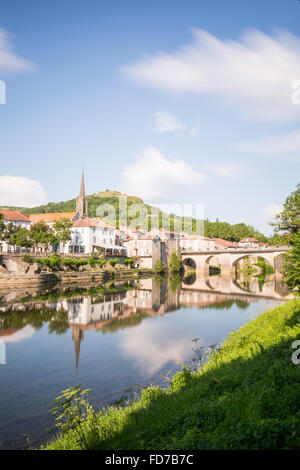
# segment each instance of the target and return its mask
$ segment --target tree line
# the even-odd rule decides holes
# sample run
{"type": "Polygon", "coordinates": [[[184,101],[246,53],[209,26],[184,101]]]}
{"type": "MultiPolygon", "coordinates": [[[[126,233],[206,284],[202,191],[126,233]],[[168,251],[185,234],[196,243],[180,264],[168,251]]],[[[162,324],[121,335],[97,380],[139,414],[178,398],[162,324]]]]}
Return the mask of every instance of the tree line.
{"type": "Polygon", "coordinates": [[[45,252],[49,251],[49,247],[54,247],[54,251],[61,243],[64,245],[70,240],[72,223],[69,219],[64,218],[54,223],[52,229],[43,221],[41,221],[31,225],[29,230],[25,227],[18,226],[11,222],[5,224],[3,220],[3,214],[0,213],[0,241],[4,241],[15,248],[23,248],[27,251],[32,248],[36,249],[39,247],[43,247],[45,252]]]}

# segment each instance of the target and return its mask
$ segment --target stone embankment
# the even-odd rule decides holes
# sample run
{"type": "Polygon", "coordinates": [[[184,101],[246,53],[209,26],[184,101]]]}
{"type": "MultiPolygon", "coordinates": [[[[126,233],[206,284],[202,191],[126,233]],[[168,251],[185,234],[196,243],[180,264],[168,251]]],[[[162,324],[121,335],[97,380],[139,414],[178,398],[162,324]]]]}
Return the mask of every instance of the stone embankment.
{"type": "Polygon", "coordinates": [[[148,276],[153,274],[152,270],[120,269],[104,269],[87,267],[78,271],[62,271],[58,270],[51,272],[41,271],[41,266],[37,263],[27,263],[18,257],[2,256],[0,258],[0,288],[13,288],[23,286],[35,286],[39,287],[57,283],[68,284],[98,282],[104,282],[113,279],[119,280],[136,278],[144,275],[148,276]]]}

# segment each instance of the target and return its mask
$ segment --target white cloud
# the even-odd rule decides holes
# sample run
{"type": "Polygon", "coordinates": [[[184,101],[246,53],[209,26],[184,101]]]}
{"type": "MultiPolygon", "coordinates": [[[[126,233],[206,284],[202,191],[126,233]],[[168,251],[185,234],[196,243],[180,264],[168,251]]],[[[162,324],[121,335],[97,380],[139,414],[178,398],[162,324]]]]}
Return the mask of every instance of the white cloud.
{"type": "Polygon", "coordinates": [[[191,334],[183,333],[181,329],[172,330],[172,335],[170,335],[170,327],[163,321],[161,321],[159,330],[156,323],[144,322],[139,326],[138,334],[130,329],[126,330],[126,334],[123,335],[123,339],[120,345],[123,354],[131,359],[135,360],[136,366],[143,374],[150,376],[156,373],[171,361],[183,363],[189,354],[191,346],[191,334]]]}
{"type": "Polygon", "coordinates": [[[206,166],[207,170],[214,172],[221,176],[231,178],[235,178],[239,177],[244,170],[244,168],[239,165],[229,164],[221,164],[219,165],[212,165],[206,166]]]}
{"type": "Polygon", "coordinates": [[[15,53],[10,43],[9,36],[7,32],[0,27],[0,74],[2,75],[13,72],[13,73],[28,72],[34,70],[33,64],[29,61],[21,57],[15,53]]]}
{"type": "Polygon", "coordinates": [[[292,85],[300,76],[300,39],[287,31],[277,31],[271,36],[256,30],[247,30],[239,40],[221,40],[203,30],[195,29],[193,33],[194,37],[193,43],[172,53],[166,53],[162,52],[152,56],[146,56],[136,63],[126,66],[122,69],[127,76],[144,85],[173,92],[191,92],[201,94],[209,94],[224,99],[231,105],[239,106],[247,116],[271,120],[283,120],[300,116],[300,107],[292,103],[292,85]]]}
{"type": "Polygon", "coordinates": [[[153,128],[156,132],[163,133],[182,131],[186,129],[186,126],[180,123],[174,115],[167,111],[159,111],[153,115],[154,121],[153,128]]]}
{"type": "Polygon", "coordinates": [[[289,156],[298,160],[300,159],[299,155],[300,151],[300,129],[283,135],[267,135],[259,139],[255,140],[242,142],[235,144],[234,148],[239,151],[256,154],[269,157],[280,157],[285,158],[289,156]]]}
{"type": "Polygon", "coordinates": [[[281,206],[275,204],[271,204],[267,206],[266,206],[261,209],[262,213],[269,219],[274,219],[277,214],[281,213],[283,209],[281,206]]]}
{"type": "Polygon", "coordinates": [[[143,198],[150,199],[155,199],[159,198],[172,197],[177,194],[179,189],[201,185],[205,179],[204,174],[198,172],[189,164],[183,160],[169,160],[156,149],[151,146],[147,146],[136,158],[134,162],[128,164],[123,171],[122,175],[124,191],[135,194],[143,198]]]}
{"type": "Polygon", "coordinates": [[[20,206],[31,207],[47,203],[47,195],[45,191],[42,187],[39,182],[30,179],[25,177],[7,176],[0,176],[0,206],[8,205],[11,206],[20,206]]]}
{"type": "Polygon", "coordinates": [[[23,328],[24,329],[19,330],[11,335],[5,336],[1,336],[0,339],[6,343],[17,343],[22,341],[26,339],[30,339],[33,335],[35,331],[35,330],[32,326],[28,325],[23,328]]]}

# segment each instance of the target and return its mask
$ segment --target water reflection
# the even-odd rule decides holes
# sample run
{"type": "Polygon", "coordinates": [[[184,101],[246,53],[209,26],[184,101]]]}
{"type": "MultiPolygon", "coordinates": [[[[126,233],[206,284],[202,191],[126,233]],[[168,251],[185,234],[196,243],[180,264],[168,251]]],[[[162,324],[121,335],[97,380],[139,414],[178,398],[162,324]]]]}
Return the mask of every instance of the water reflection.
{"type": "MultiPolygon", "coordinates": [[[[91,330],[100,331],[104,334],[111,333],[139,325],[148,317],[158,317],[185,307],[228,309],[235,305],[239,309],[245,309],[260,297],[281,300],[286,300],[292,297],[280,280],[273,275],[266,278],[242,275],[234,279],[218,276],[198,277],[194,273],[181,280],[178,288],[178,280],[149,278],[134,282],[112,283],[107,285],[66,288],[39,292],[35,290],[3,292],[0,298],[0,338],[6,342],[17,342],[31,337],[34,331],[40,329],[47,323],[49,334],[63,335],[71,327],[74,348],[76,371],[78,368],[81,345],[85,332],[91,330]]],[[[160,332],[165,338],[159,338],[153,324],[148,324],[140,330],[138,339],[134,337],[134,333],[129,333],[120,347],[126,355],[138,357],[139,367],[148,369],[150,374],[156,371],[169,360],[182,361],[187,340],[180,331],[176,336],[168,337],[168,332],[160,332]]]]}
{"type": "Polygon", "coordinates": [[[250,282],[246,279],[224,279],[218,276],[201,278],[192,275],[183,279],[143,279],[133,282],[123,282],[100,285],[73,286],[39,291],[35,289],[0,291],[0,340],[7,342],[7,365],[0,368],[0,441],[4,442],[3,446],[14,448],[24,446],[23,433],[31,434],[38,441],[47,437],[45,431],[51,424],[48,411],[52,406],[52,401],[62,390],[78,383],[93,390],[92,403],[96,405],[103,403],[107,404],[119,398],[123,390],[133,384],[145,386],[150,383],[162,384],[168,372],[172,373],[180,367],[176,363],[186,363],[192,359],[192,338],[199,337],[199,342],[206,350],[210,345],[222,342],[228,334],[237,329],[265,310],[290,297],[276,278],[262,283],[259,279],[250,282]]]}

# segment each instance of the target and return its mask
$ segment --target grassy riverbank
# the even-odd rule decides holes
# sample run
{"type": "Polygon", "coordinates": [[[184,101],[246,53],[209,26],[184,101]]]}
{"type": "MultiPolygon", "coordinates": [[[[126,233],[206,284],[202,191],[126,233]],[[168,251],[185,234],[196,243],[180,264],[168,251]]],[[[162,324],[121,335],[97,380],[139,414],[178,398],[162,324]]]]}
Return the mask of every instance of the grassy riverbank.
{"type": "Polygon", "coordinates": [[[142,390],[142,397],[133,403],[120,407],[111,407],[99,413],[88,411],[85,419],[73,421],[73,428],[50,442],[46,448],[51,449],[156,449],[300,449],[300,365],[292,364],[292,344],[296,339],[300,339],[300,300],[294,300],[264,313],[230,336],[224,343],[221,350],[215,353],[209,362],[197,373],[193,373],[187,368],[174,376],[167,391],[155,386],[142,390]]]}

